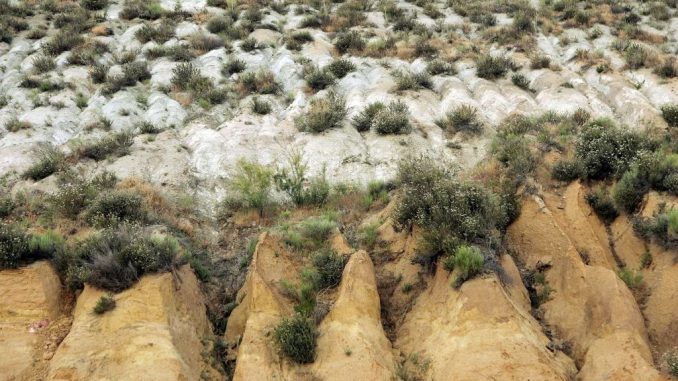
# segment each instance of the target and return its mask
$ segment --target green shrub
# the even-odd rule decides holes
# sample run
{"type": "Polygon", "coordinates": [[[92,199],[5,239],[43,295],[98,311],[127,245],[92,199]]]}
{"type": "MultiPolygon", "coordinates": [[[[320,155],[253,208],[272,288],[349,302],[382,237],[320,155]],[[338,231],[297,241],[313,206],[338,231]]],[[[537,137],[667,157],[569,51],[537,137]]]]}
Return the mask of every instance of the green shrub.
{"type": "Polygon", "coordinates": [[[508,70],[512,68],[513,62],[508,58],[489,55],[482,55],[476,61],[476,69],[477,67],[476,75],[481,78],[493,80],[504,76],[508,70]]]}
{"type": "Polygon", "coordinates": [[[449,171],[439,166],[430,159],[407,159],[399,164],[399,177],[403,190],[403,196],[394,211],[395,223],[401,227],[411,224],[415,224],[425,230],[424,239],[418,249],[420,260],[429,265],[440,254],[453,252],[463,242],[474,242],[488,238],[496,228],[499,213],[496,199],[480,185],[474,183],[461,181],[453,176],[449,171]]]}
{"type": "Polygon", "coordinates": [[[431,61],[427,64],[426,71],[431,75],[452,75],[456,74],[456,70],[453,64],[445,61],[441,59],[436,59],[431,61]]]}
{"type": "Polygon", "coordinates": [[[316,330],[315,326],[311,320],[300,315],[296,315],[290,319],[284,318],[274,330],[274,338],[283,355],[292,361],[302,364],[311,363],[315,360],[317,343],[316,342],[318,334],[316,330]]]}
{"type": "Polygon", "coordinates": [[[6,122],[5,126],[4,126],[7,131],[12,132],[17,132],[23,129],[27,129],[31,127],[30,123],[21,121],[16,117],[12,117],[6,122]]]}
{"type": "Polygon", "coordinates": [[[103,160],[112,155],[119,156],[123,156],[129,153],[129,148],[133,143],[133,133],[126,131],[107,136],[93,143],[81,147],[80,152],[82,156],[99,161],[103,160]]]}
{"type": "Polygon", "coordinates": [[[305,220],[299,225],[299,230],[303,238],[312,242],[317,247],[322,246],[322,244],[326,242],[337,227],[336,222],[325,216],[319,217],[312,217],[305,220]]]}
{"type": "Polygon", "coordinates": [[[137,18],[152,20],[161,18],[165,12],[156,0],[144,1],[146,0],[125,0],[123,8],[119,13],[119,17],[124,20],[131,20],[137,18]]]}
{"type": "Polygon", "coordinates": [[[140,273],[149,273],[169,270],[172,265],[179,250],[179,244],[173,237],[157,235],[148,237],[142,236],[134,237],[129,244],[122,248],[119,255],[122,262],[130,264],[140,273]]]}
{"type": "Polygon", "coordinates": [[[587,202],[598,216],[606,224],[610,224],[616,219],[619,214],[612,200],[604,188],[600,188],[594,192],[588,192],[585,197],[587,202]]]}
{"type": "Polygon", "coordinates": [[[272,73],[263,71],[256,72],[258,73],[248,72],[241,74],[238,81],[244,93],[251,93],[255,92],[261,94],[275,94],[279,92],[280,86],[275,80],[275,78],[272,73]]]}
{"type": "Polygon", "coordinates": [[[87,212],[85,217],[86,221],[96,226],[112,226],[122,222],[140,222],[146,220],[146,212],[143,205],[143,200],[138,194],[125,191],[111,191],[100,194],[92,203],[87,212]]]}
{"type": "Polygon", "coordinates": [[[51,230],[44,233],[31,236],[28,243],[28,247],[31,258],[36,259],[43,259],[52,258],[59,254],[57,252],[65,250],[65,243],[63,237],[56,232],[51,230]]]}
{"type": "Polygon", "coordinates": [[[512,23],[513,30],[514,30],[520,33],[533,33],[535,30],[535,28],[531,15],[523,11],[519,11],[514,15],[512,23]]]}
{"type": "Polygon", "coordinates": [[[83,40],[81,36],[75,32],[68,30],[58,32],[45,43],[42,46],[43,52],[48,55],[55,56],[60,54],[71,49],[82,42],[83,40]]]}
{"type": "Polygon", "coordinates": [[[530,85],[529,81],[524,75],[519,73],[516,73],[512,75],[511,79],[513,84],[518,87],[524,90],[529,91],[530,91],[530,89],[529,85],[530,85]]]}
{"type": "Polygon", "coordinates": [[[0,224],[0,269],[15,268],[19,267],[20,262],[29,256],[28,238],[25,233],[21,231],[16,227],[3,224],[0,224]]]}
{"type": "Polygon", "coordinates": [[[12,196],[6,195],[4,196],[0,196],[0,218],[3,218],[9,216],[15,208],[15,204],[11,197],[12,196]]]}
{"type": "Polygon", "coordinates": [[[250,52],[253,51],[258,48],[258,44],[255,38],[251,37],[244,39],[240,44],[240,49],[246,52],[250,52]]]}
{"type": "Polygon", "coordinates": [[[395,79],[397,87],[397,90],[401,91],[408,90],[415,90],[422,89],[426,88],[431,89],[433,85],[430,79],[430,76],[426,71],[417,73],[399,71],[395,71],[391,73],[395,79]]]}
{"type": "Polygon", "coordinates": [[[320,176],[317,176],[309,180],[306,175],[308,166],[299,152],[293,152],[289,158],[289,167],[281,169],[273,176],[277,187],[280,191],[286,192],[297,206],[308,205],[323,205],[329,196],[330,186],[326,178],[324,170],[320,176]]]}
{"type": "Polygon", "coordinates": [[[671,351],[667,352],[664,356],[664,357],[668,371],[672,376],[678,377],[678,350],[677,352],[675,348],[671,351]]]}
{"type": "Polygon", "coordinates": [[[112,295],[104,295],[99,298],[93,310],[93,312],[98,315],[101,315],[109,311],[113,310],[116,306],[116,302],[112,295]]]}
{"type": "Polygon", "coordinates": [[[313,258],[313,262],[318,274],[316,282],[316,288],[320,290],[334,287],[338,285],[341,280],[342,275],[345,263],[344,257],[331,250],[322,250],[314,254],[313,258]]]}
{"type": "Polygon", "coordinates": [[[43,179],[64,168],[65,160],[65,155],[57,148],[51,145],[47,144],[38,147],[36,154],[37,162],[32,165],[22,174],[22,178],[30,179],[38,181],[43,179]]]}
{"type": "Polygon", "coordinates": [[[206,27],[209,32],[217,34],[219,33],[228,32],[232,27],[232,19],[222,16],[214,16],[207,21],[206,27]]]}
{"type": "Polygon", "coordinates": [[[106,79],[109,68],[109,66],[102,64],[96,64],[91,66],[89,70],[90,77],[93,83],[97,84],[104,83],[106,79]]]}
{"type": "Polygon", "coordinates": [[[345,99],[333,91],[330,91],[325,97],[312,99],[310,103],[309,108],[306,112],[295,120],[296,127],[301,131],[319,133],[329,129],[341,127],[342,122],[346,115],[345,99]]]}
{"type": "Polygon", "coordinates": [[[87,9],[90,10],[102,10],[108,7],[108,0],[80,0],[80,3],[82,7],[87,9]]]}
{"type": "Polygon", "coordinates": [[[335,78],[331,72],[327,70],[322,70],[314,66],[310,65],[305,67],[304,72],[304,79],[309,87],[314,90],[321,90],[326,88],[330,86],[335,83],[335,78]]]}
{"type": "Polygon", "coordinates": [[[642,178],[636,167],[635,167],[625,173],[617,183],[614,188],[613,195],[615,205],[622,209],[628,213],[634,213],[640,205],[645,194],[649,190],[649,186],[642,178]]]}
{"type": "Polygon", "coordinates": [[[373,122],[377,114],[385,108],[384,104],[380,102],[374,102],[365,107],[362,111],[353,118],[352,123],[355,128],[360,132],[365,132],[370,130],[373,124],[373,122]]]}
{"type": "Polygon", "coordinates": [[[553,178],[560,181],[569,182],[573,181],[580,177],[582,171],[578,161],[573,160],[560,160],[554,164],[551,174],[553,178]]]}
{"type": "Polygon", "coordinates": [[[273,170],[258,163],[241,159],[238,162],[230,184],[232,190],[235,194],[236,200],[244,207],[258,210],[260,214],[263,214],[266,208],[270,206],[272,202],[270,198],[273,181],[273,170]]]}
{"type": "Polygon", "coordinates": [[[478,116],[477,109],[472,106],[464,104],[457,107],[453,110],[446,113],[445,117],[439,119],[435,122],[441,129],[456,132],[464,132],[472,134],[477,134],[482,133],[484,127],[478,116]]]}
{"type": "Polygon", "coordinates": [[[246,66],[245,62],[241,60],[237,59],[230,59],[224,66],[224,72],[230,75],[235,73],[239,73],[245,70],[246,66]]]}
{"type": "Polygon", "coordinates": [[[478,248],[464,245],[462,245],[454,252],[454,267],[459,273],[454,283],[455,287],[459,287],[462,283],[478,274],[482,271],[484,263],[484,257],[478,248]]]}
{"type": "Polygon", "coordinates": [[[386,134],[406,134],[410,132],[412,128],[409,121],[409,110],[406,104],[400,101],[391,101],[388,105],[377,112],[373,119],[372,124],[376,132],[383,135],[386,134]]]}
{"type": "Polygon", "coordinates": [[[612,177],[620,177],[634,160],[641,150],[653,151],[657,144],[637,133],[615,127],[609,120],[595,120],[582,127],[577,137],[575,145],[575,155],[582,168],[582,178],[587,179],[606,179],[612,177]]]}
{"type": "Polygon", "coordinates": [[[630,269],[627,267],[625,267],[620,270],[618,274],[620,278],[629,288],[633,290],[638,289],[642,286],[643,280],[643,276],[641,272],[630,269]]]}
{"type": "Polygon", "coordinates": [[[342,58],[334,60],[324,68],[333,74],[338,80],[346,76],[347,74],[356,70],[356,67],[350,60],[342,58]]]}
{"type": "Polygon", "coordinates": [[[345,53],[350,51],[354,52],[358,52],[363,50],[365,46],[365,42],[358,31],[349,31],[347,32],[343,32],[338,35],[334,43],[335,48],[339,53],[343,55],[345,53]]]}
{"type": "Polygon", "coordinates": [[[224,41],[220,37],[212,35],[206,34],[197,33],[189,37],[190,47],[199,52],[208,52],[220,48],[224,46],[224,41]]]}
{"type": "Polygon", "coordinates": [[[661,106],[662,115],[665,120],[670,127],[678,127],[678,104],[666,104],[661,106]]]}
{"type": "Polygon", "coordinates": [[[145,43],[152,41],[162,44],[168,41],[175,36],[175,27],[174,23],[170,22],[164,22],[156,26],[153,26],[149,24],[145,24],[142,28],[136,31],[135,36],[140,42],[145,43]]]}
{"type": "Polygon", "coordinates": [[[270,103],[264,100],[260,100],[258,97],[254,97],[252,101],[252,111],[257,114],[261,115],[265,115],[270,113],[272,109],[272,108],[270,103]]]}
{"type": "Polygon", "coordinates": [[[48,72],[52,70],[56,67],[56,63],[51,57],[44,55],[39,55],[34,57],[32,61],[34,72],[38,74],[48,72]]]}

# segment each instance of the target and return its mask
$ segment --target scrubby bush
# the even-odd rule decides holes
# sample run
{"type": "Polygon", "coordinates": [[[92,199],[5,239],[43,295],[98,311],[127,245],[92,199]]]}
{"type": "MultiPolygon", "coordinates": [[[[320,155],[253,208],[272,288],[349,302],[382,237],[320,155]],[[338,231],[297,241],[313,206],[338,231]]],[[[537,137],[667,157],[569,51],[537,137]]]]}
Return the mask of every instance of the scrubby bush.
{"type": "Polygon", "coordinates": [[[560,181],[569,182],[575,180],[580,177],[582,171],[579,162],[575,160],[559,160],[553,166],[551,174],[553,178],[560,181]]]}
{"type": "Polygon", "coordinates": [[[620,270],[618,274],[620,278],[630,289],[634,290],[638,289],[642,286],[643,280],[643,276],[641,272],[633,270],[627,267],[625,267],[620,270]]]}
{"type": "Polygon", "coordinates": [[[632,168],[631,170],[627,171],[617,183],[614,188],[613,195],[615,204],[626,212],[631,213],[635,212],[638,208],[645,194],[649,190],[649,185],[645,182],[643,180],[637,168],[632,168]]]}
{"type": "Polygon", "coordinates": [[[133,142],[133,134],[130,132],[124,131],[107,136],[93,143],[82,146],[80,152],[82,156],[99,161],[104,159],[111,155],[123,156],[129,153],[129,148],[133,142]]]}
{"type": "Polygon", "coordinates": [[[43,53],[53,56],[59,55],[61,53],[67,51],[71,49],[82,42],[83,38],[78,34],[70,30],[60,30],[45,43],[42,45],[43,53]]]}
{"type": "Polygon", "coordinates": [[[116,308],[116,301],[112,295],[104,295],[99,298],[93,310],[93,312],[98,315],[101,315],[116,308]]]}
{"type": "Polygon", "coordinates": [[[611,122],[607,120],[596,120],[582,127],[575,144],[575,158],[581,163],[583,179],[602,179],[621,176],[636,157],[641,150],[653,151],[656,144],[638,133],[618,128],[611,122]]]}
{"type": "Polygon", "coordinates": [[[295,120],[295,124],[300,131],[319,133],[329,129],[341,127],[342,122],[346,115],[346,110],[345,99],[333,91],[330,91],[324,98],[315,98],[311,100],[308,110],[302,115],[295,120]]]}
{"type": "Polygon", "coordinates": [[[236,73],[239,73],[245,70],[247,64],[243,61],[238,59],[231,59],[224,65],[224,69],[223,71],[229,75],[236,73]]]}
{"type": "Polygon", "coordinates": [[[232,19],[222,16],[214,16],[207,21],[206,27],[209,32],[217,34],[220,33],[227,32],[231,29],[232,25],[232,19]]]}
{"type": "Polygon", "coordinates": [[[337,51],[341,54],[351,51],[357,52],[362,51],[365,47],[365,42],[358,31],[347,31],[339,34],[335,40],[334,45],[337,51]]]}
{"type": "Polygon", "coordinates": [[[452,75],[456,74],[456,70],[453,64],[445,61],[441,59],[437,59],[430,61],[427,65],[426,69],[429,74],[434,75],[452,75]]]}
{"type": "Polygon", "coordinates": [[[242,93],[246,94],[255,92],[261,94],[277,94],[280,90],[280,85],[275,80],[275,76],[270,72],[260,71],[256,73],[252,72],[246,72],[241,74],[238,80],[238,84],[242,93]]]}
{"type": "Polygon", "coordinates": [[[275,183],[278,189],[288,194],[296,206],[309,205],[323,205],[329,196],[330,186],[326,178],[324,170],[320,175],[309,179],[306,177],[308,166],[299,152],[293,152],[289,158],[289,164],[287,168],[280,168],[274,176],[275,183]]]}
{"type": "Polygon", "coordinates": [[[370,130],[373,124],[376,115],[386,107],[383,103],[379,102],[374,102],[365,107],[363,110],[352,119],[352,123],[355,128],[360,132],[365,132],[370,130]]]}
{"type": "Polygon", "coordinates": [[[144,221],[146,217],[146,212],[143,206],[143,200],[138,194],[125,191],[111,191],[100,194],[92,203],[86,213],[85,219],[90,223],[96,226],[102,226],[106,227],[116,225],[122,222],[137,222],[144,221]]]}
{"type": "Polygon", "coordinates": [[[154,20],[162,17],[165,12],[156,0],[126,0],[122,9],[119,15],[120,18],[124,20],[131,20],[137,18],[150,20],[154,20]]]}
{"type": "Polygon", "coordinates": [[[666,104],[661,106],[662,116],[669,126],[674,127],[678,127],[678,104],[666,104]]]}
{"type": "Polygon", "coordinates": [[[290,319],[284,318],[274,330],[274,337],[277,344],[284,356],[297,363],[304,364],[311,363],[315,360],[316,352],[316,342],[318,334],[315,327],[314,323],[309,319],[300,315],[296,315],[290,319]]]}
{"type": "Polygon", "coordinates": [[[108,7],[108,0],[80,0],[80,2],[81,6],[89,10],[102,10],[108,7]]]}
{"type": "Polygon", "coordinates": [[[0,218],[3,218],[9,216],[15,208],[15,204],[13,200],[10,195],[6,195],[4,196],[0,196],[0,218]]]}
{"type": "Polygon", "coordinates": [[[317,247],[321,246],[330,236],[337,226],[336,222],[327,216],[322,216],[320,217],[312,217],[305,220],[299,225],[299,231],[303,238],[311,242],[317,247]]]}
{"type": "Polygon", "coordinates": [[[136,31],[135,36],[140,42],[145,43],[151,41],[155,41],[160,44],[164,43],[171,39],[175,34],[175,27],[174,23],[170,22],[165,22],[155,26],[148,24],[145,25],[140,29],[136,31]]]}
{"type": "Polygon", "coordinates": [[[34,57],[32,61],[34,71],[38,74],[48,72],[52,70],[56,67],[56,63],[51,57],[44,55],[39,55],[34,57]]]}
{"type": "Polygon", "coordinates": [[[272,108],[270,103],[268,101],[259,99],[258,97],[254,97],[252,101],[252,111],[257,114],[261,115],[265,115],[270,113],[272,108]]]}
{"type": "Polygon", "coordinates": [[[396,81],[397,86],[397,90],[401,91],[408,90],[416,90],[426,88],[430,89],[433,85],[427,72],[418,72],[418,73],[398,71],[394,71],[392,74],[396,81]]]}
{"type": "Polygon", "coordinates": [[[139,273],[149,273],[163,271],[170,268],[179,250],[179,244],[173,237],[158,235],[153,235],[149,237],[143,236],[136,236],[118,253],[123,263],[130,263],[139,273]]]}
{"type": "Polygon", "coordinates": [[[473,277],[481,272],[484,264],[484,257],[478,248],[471,246],[461,245],[454,253],[454,268],[458,271],[458,275],[454,282],[455,287],[459,286],[465,281],[473,277]]]}
{"type": "Polygon", "coordinates": [[[342,58],[334,60],[324,68],[333,74],[338,80],[344,77],[349,73],[356,70],[355,66],[350,60],[342,58]]]}
{"type": "Polygon", "coordinates": [[[104,64],[95,64],[90,67],[89,71],[90,77],[93,83],[98,84],[105,83],[106,79],[109,68],[109,66],[104,64]]]}
{"type": "Polygon", "coordinates": [[[0,224],[0,269],[15,268],[19,266],[21,260],[26,259],[29,255],[28,238],[25,233],[16,227],[3,224],[0,224]]]}
{"type": "Polygon", "coordinates": [[[504,76],[508,70],[512,68],[513,62],[508,58],[489,55],[482,55],[476,61],[476,75],[481,78],[493,80],[504,76]]]}
{"type": "Polygon", "coordinates": [[[408,224],[415,224],[425,230],[424,239],[418,247],[420,262],[431,264],[439,254],[451,254],[464,242],[472,243],[483,240],[492,235],[497,223],[499,213],[496,200],[492,194],[476,183],[462,181],[453,176],[449,171],[440,167],[429,159],[422,158],[402,161],[399,168],[399,180],[402,184],[403,192],[401,200],[394,210],[394,215],[397,225],[402,227],[408,224]]]}
{"type": "Polygon", "coordinates": [[[412,128],[409,121],[409,110],[406,104],[400,101],[391,101],[388,105],[377,112],[372,123],[373,126],[376,132],[380,134],[406,134],[410,132],[412,128]]]}
{"type": "Polygon", "coordinates": [[[309,87],[314,90],[321,90],[326,88],[330,86],[335,82],[335,78],[333,74],[328,70],[322,70],[315,66],[310,65],[305,67],[304,72],[304,79],[309,87]]]}
{"type": "Polygon", "coordinates": [[[224,41],[220,37],[212,35],[198,33],[193,35],[189,39],[189,43],[191,48],[199,52],[208,52],[220,48],[224,46],[224,41]]]}
{"type": "Polygon", "coordinates": [[[338,285],[341,280],[342,275],[345,263],[345,258],[332,250],[322,250],[314,254],[313,258],[313,262],[318,274],[316,282],[316,288],[320,290],[334,287],[338,285]]]}
{"type": "Polygon", "coordinates": [[[258,48],[258,45],[256,39],[252,37],[251,37],[244,39],[240,44],[240,49],[246,52],[250,52],[258,48]]]}
{"type": "Polygon", "coordinates": [[[608,194],[607,190],[603,188],[597,190],[586,194],[585,198],[587,202],[602,221],[607,224],[612,223],[616,219],[619,214],[612,200],[608,194]]]}
{"type": "Polygon", "coordinates": [[[530,85],[529,81],[524,75],[519,73],[516,73],[512,75],[511,79],[513,84],[518,87],[524,90],[529,91],[530,91],[530,89],[529,85],[530,85]]]}
{"type": "Polygon", "coordinates": [[[549,68],[550,64],[550,58],[545,56],[535,56],[531,58],[530,64],[530,68],[533,69],[540,69],[549,68]]]}
{"type": "Polygon", "coordinates": [[[231,189],[234,193],[234,198],[227,200],[231,208],[245,208],[256,209],[262,215],[272,202],[270,198],[273,184],[273,170],[267,167],[252,161],[241,159],[237,164],[233,175],[230,184],[231,189]]]}
{"type": "Polygon", "coordinates": [[[472,134],[477,134],[482,133],[484,127],[478,116],[477,109],[473,106],[464,104],[457,107],[451,111],[447,112],[444,118],[440,118],[435,122],[441,129],[449,131],[460,132],[466,132],[472,134]]]}
{"type": "Polygon", "coordinates": [[[62,169],[64,165],[65,155],[57,148],[49,144],[45,144],[38,147],[35,154],[37,161],[26,170],[22,175],[24,178],[38,181],[43,179],[62,169]]]}

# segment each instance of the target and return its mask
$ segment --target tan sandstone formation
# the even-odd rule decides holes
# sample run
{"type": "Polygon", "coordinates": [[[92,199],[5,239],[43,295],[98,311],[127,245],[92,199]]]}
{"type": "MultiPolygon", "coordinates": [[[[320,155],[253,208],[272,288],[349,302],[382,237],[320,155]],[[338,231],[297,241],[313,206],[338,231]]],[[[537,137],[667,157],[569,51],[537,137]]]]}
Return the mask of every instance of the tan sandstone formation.
{"type": "Polygon", "coordinates": [[[452,276],[440,265],[430,287],[420,295],[398,333],[397,346],[406,354],[416,353],[419,357],[430,362],[426,379],[437,380],[491,380],[569,380],[571,375],[576,371],[571,360],[561,352],[551,352],[547,347],[550,342],[529,312],[529,301],[517,271],[510,258],[504,258],[503,263],[508,277],[507,287],[503,286],[496,275],[480,277],[466,282],[457,290],[451,287],[452,276]]]}
{"type": "Polygon", "coordinates": [[[61,284],[57,275],[48,262],[42,261],[20,269],[0,271],[0,348],[2,348],[0,358],[0,380],[26,380],[31,379],[35,362],[42,357],[42,351],[36,347],[40,340],[44,330],[60,316],[60,309],[61,284]]]}
{"type": "Polygon", "coordinates": [[[59,347],[50,364],[49,380],[178,380],[197,380],[203,375],[210,380],[211,370],[201,355],[206,349],[201,341],[209,334],[210,330],[197,280],[189,266],[184,266],[174,274],[170,273],[145,276],[134,287],[115,295],[116,308],[102,315],[93,314],[93,308],[104,292],[87,285],[78,299],[74,312],[74,319],[70,333],[59,347]]]}
{"type": "MultiPolygon", "coordinates": [[[[559,338],[570,344],[573,356],[580,369],[577,380],[657,380],[662,379],[654,367],[643,317],[632,294],[610,266],[608,258],[590,258],[590,266],[584,263],[576,245],[584,243],[590,248],[594,246],[594,240],[583,241],[583,233],[571,230],[572,226],[564,226],[565,220],[558,216],[562,211],[554,212],[559,206],[550,205],[550,197],[531,196],[524,201],[520,217],[509,227],[509,237],[520,258],[530,269],[545,268],[545,278],[552,290],[550,299],[542,305],[546,323],[552,327],[559,338]],[[575,238],[571,234],[579,234],[575,238]]],[[[579,202],[579,197],[565,197],[563,211],[576,207],[567,204],[579,202]]],[[[601,247],[588,253],[606,256],[607,248],[601,247]]],[[[571,195],[578,185],[570,185],[566,194],[571,195]]],[[[582,221],[569,221],[578,224],[582,221]]]]}

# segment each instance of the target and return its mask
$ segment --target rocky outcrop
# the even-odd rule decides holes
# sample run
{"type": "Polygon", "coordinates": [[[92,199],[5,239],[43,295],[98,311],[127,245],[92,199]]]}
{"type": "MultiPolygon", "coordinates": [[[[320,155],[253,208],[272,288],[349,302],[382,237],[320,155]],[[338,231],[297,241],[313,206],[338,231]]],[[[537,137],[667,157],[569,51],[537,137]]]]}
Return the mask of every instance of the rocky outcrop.
{"type": "MultiPolygon", "coordinates": [[[[351,376],[359,379],[388,380],[392,378],[394,364],[391,346],[381,326],[379,297],[372,263],[368,255],[363,251],[351,254],[344,271],[334,304],[320,324],[316,359],[314,363],[307,365],[297,365],[284,360],[279,354],[273,342],[272,332],[282,317],[292,315],[292,304],[283,296],[280,283],[283,279],[293,284],[298,280],[297,271],[301,268],[277,237],[264,233],[259,239],[245,284],[238,295],[239,304],[230,316],[225,336],[230,345],[237,345],[236,365],[233,380],[256,380],[304,379],[318,377],[324,380],[346,380],[348,368],[351,376]]],[[[336,247],[339,236],[333,239],[336,247]]]]}
{"type": "Polygon", "coordinates": [[[351,378],[362,380],[392,380],[394,362],[390,344],[381,325],[379,296],[372,262],[366,252],[360,251],[353,254],[345,267],[337,298],[330,312],[324,319],[319,328],[318,351],[316,360],[313,366],[314,375],[326,381],[347,380],[347,370],[350,370],[351,378]]]}
{"type": "Polygon", "coordinates": [[[61,285],[57,275],[48,262],[42,261],[20,269],[0,271],[0,349],[0,380],[27,380],[34,379],[32,375],[35,371],[36,362],[43,358],[43,348],[36,347],[42,340],[46,330],[61,315],[61,285]]]}
{"type": "MultiPolygon", "coordinates": [[[[526,197],[519,219],[509,227],[509,237],[521,260],[531,269],[545,269],[545,279],[552,291],[550,299],[541,306],[547,324],[552,327],[556,335],[571,346],[572,355],[580,368],[578,380],[661,380],[659,373],[655,370],[642,315],[631,292],[604,260],[585,264],[575,245],[582,238],[569,235],[568,227],[562,225],[562,221],[548,204],[539,196],[526,197]]],[[[576,197],[563,199],[566,204],[578,202],[576,197]]],[[[595,252],[604,253],[606,249],[600,248],[595,252]]]]}
{"type": "Polygon", "coordinates": [[[457,290],[451,286],[452,279],[449,273],[439,266],[431,286],[419,296],[398,333],[397,347],[406,354],[416,353],[418,357],[430,362],[425,379],[438,380],[449,380],[451,374],[455,380],[495,379],[500,380],[569,380],[575,369],[571,360],[561,352],[549,351],[549,339],[543,334],[539,325],[529,312],[529,303],[518,273],[508,257],[503,260],[509,279],[506,288],[496,275],[477,278],[466,282],[457,290]]]}
{"type": "Polygon", "coordinates": [[[133,287],[114,296],[116,303],[116,308],[102,315],[93,314],[93,308],[104,292],[87,285],[79,297],[74,312],[73,324],[69,334],[59,347],[51,362],[48,376],[48,380],[102,380],[106,379],[127,380],[196,380],[202,377],[210,379],[214,373],[202,354],[206,349],[202,341],[211,333],[197,279],[188,265],[175,272],[145,276],[133,287]]]}

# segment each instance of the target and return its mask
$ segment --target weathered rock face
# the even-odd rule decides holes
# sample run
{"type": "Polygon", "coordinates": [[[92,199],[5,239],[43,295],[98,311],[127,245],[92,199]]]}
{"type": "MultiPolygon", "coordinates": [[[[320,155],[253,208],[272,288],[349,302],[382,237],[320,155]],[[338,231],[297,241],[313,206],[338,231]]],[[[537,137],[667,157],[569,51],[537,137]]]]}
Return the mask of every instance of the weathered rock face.
{"type": "Polygon", "coordinates": [[[197,380],[203,375],[210,379],[211,370],[201,355],[205,349],[201,340],[209,334],[210,330],[197,280],[189,266],[184,266],[174,275],[170,273],[145,276],[132,288],[115,295],[116,309],[101,315],[95,315],[92,310],[104,292],[87,286],[78,299],[71,331],[56,352],[50,364],[48,380],[104,380],[113,378],[117,380],[197,380]]]}
{"type": "MultiPolygon", "coordinates": [[[[530,269],[547,266],[545,277],[553,291],[549,300],[541,306],[545,317],[545,322],[553,328],[557,336],[570,344],[573,356],[580,368],[577,378],[581,380],[661,380],[659,373],[655,370],[642,315],[631,293],[604,258],[590,258],[590,265],[584,264],[574,244],[583,238],[568,235],[568,227],[564,226],[546,197],[533,196],[525,200],[520,217],[509,229],[509,237],[520,258],[530,269]]],[[[577,196],[563,199],[566,204],[579,202],[577,196]]],[[[604,255],[605,247],[589,253],[604,255]]]]}
{"type": "Polygon", "coordinates": [[[426,379],[437,380],[449,380],[451,374],[455,380],[495,379],[500,380],[569,380],[576,370],[571,360],[561,352],[552,352],[547,349],[549,341],[534,318],[529,314],[529,302],[516,269],[508,257],[504,261],[511,286],[505,288],[496,276],[482,277],[465,282],[458,290],[452,289],[449,273],[440,265],[430,287],[419,296],[398,333],[398,347],[406,354],[415,353],[431,362],[426,379]]]}
{"type": "Polygon", "coordinates": [[[358,379],[390,380],[392,375],[394,364],[391,346],[381,326],[379,297],[372,263],[368,255],[363,251],[352,254],[345,268],[334,305],[319,326],[317,357],[312,365],[293,365],[280,357],[273,342],[272,331],[282,317],[292,314],[291,303],[282,296],[279,283],[284,279],[293,283],[298,279],[291,255],[276,237],[265,233],[260,238],[252,260],[247,280],[239,295],[240,303],[231,315],[227,326],[226,337],[229,343],[238,343],[234,380],[256,380],[304,379],[315,377],[325,380],[346,380],[349,369],[351,377],[358,379]]]}
{"type": "Polygon", "coordinates": [[[0,349],[0,380],[30,380],[34,371],[35,362],[43,356],[41,348],[35,348],[41,339],[42,331],[60,315],[61,311],[60,301],[61,291],[61,285],[58,276],[47,262],[37,262],[29,266],[15,270],[6,270],[0,271],[0,349]]]}
{"type": "Polygon", "coordinates": [[[314,375],[324,380],[346,380],[348,375],[352,378],[363,380],[391,380],[394,367],[394,362],[390,344],[381,325],[379,296],[372,262],[366,252],[360,251],[353,254],[345,267],[336,302],[319,327],[318,353],[313,368],[314,375]]]}

